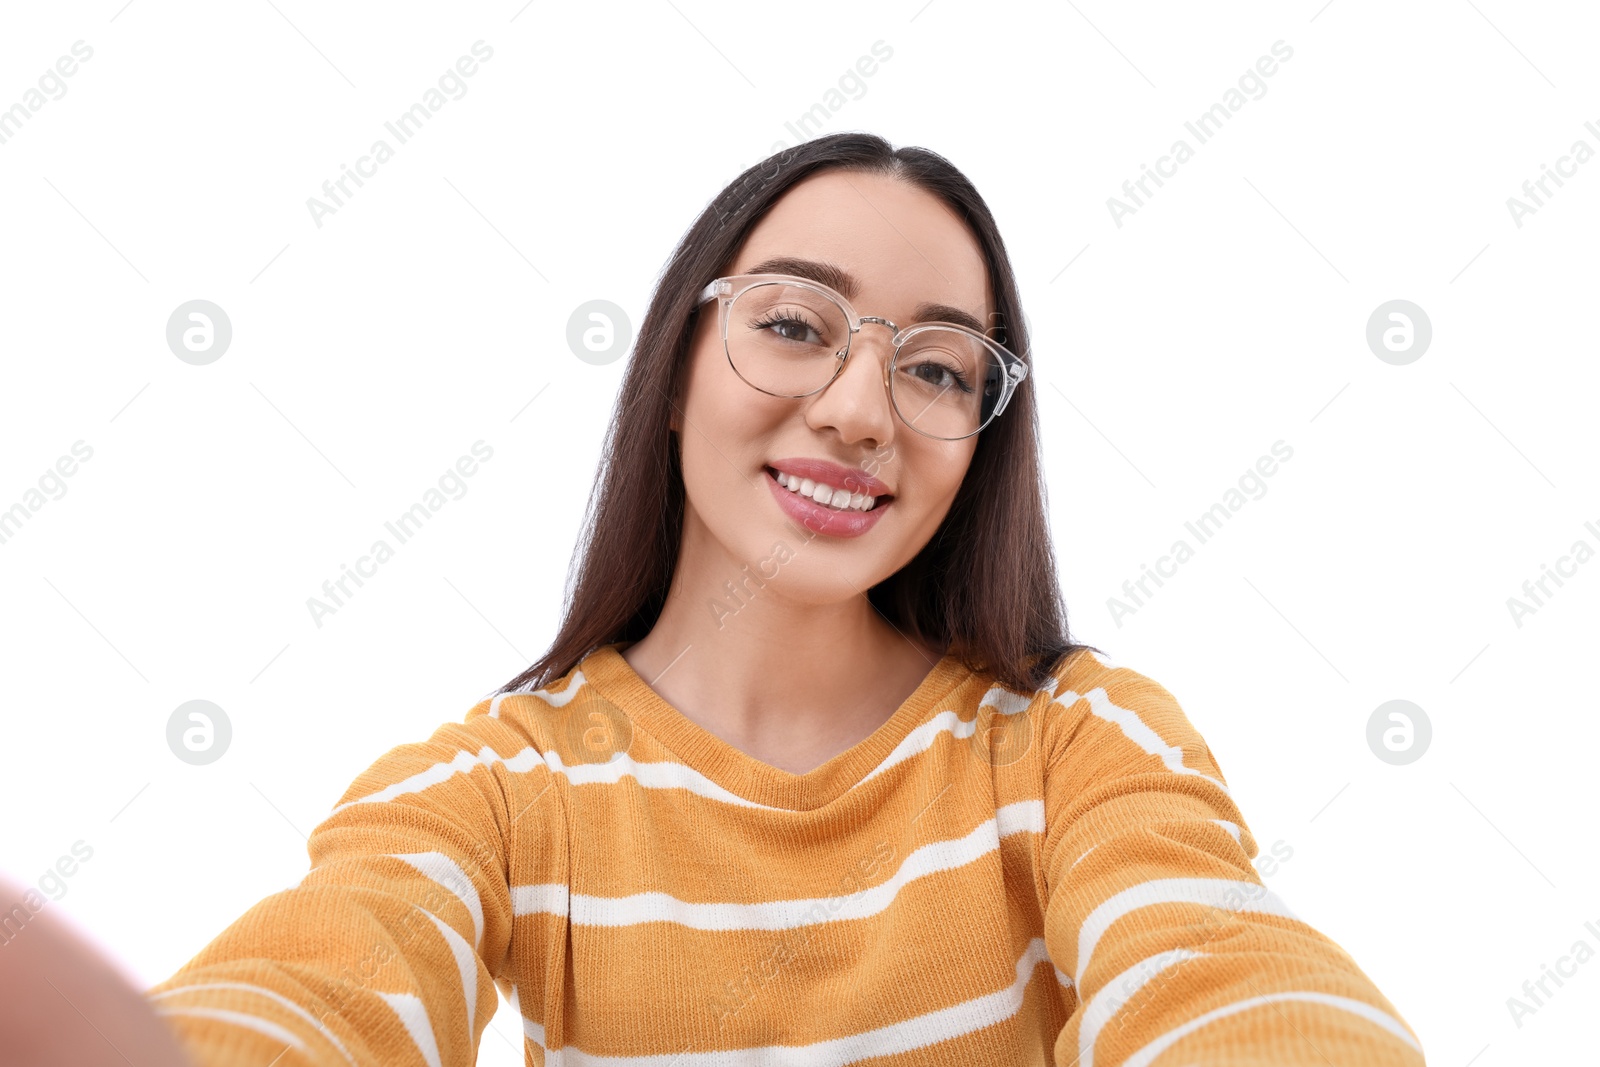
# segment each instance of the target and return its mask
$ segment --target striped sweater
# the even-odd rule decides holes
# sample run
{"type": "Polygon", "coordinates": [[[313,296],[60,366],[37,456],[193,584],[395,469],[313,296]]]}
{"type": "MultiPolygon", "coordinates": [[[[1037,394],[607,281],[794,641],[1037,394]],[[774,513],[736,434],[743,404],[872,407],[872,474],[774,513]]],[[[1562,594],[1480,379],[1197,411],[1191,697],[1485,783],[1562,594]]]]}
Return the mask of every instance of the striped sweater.
{"type": "Polygon", "coordinates": [[[471,1065],[501,991],[520,1018],[526,1064],[674,1067],[877,1064],[1114,1067],[1208,1065],[1422,1065],[1416,1036],[1348,954],[1288,910],[1250,863],[1260,853],[1208,748],[1167,689],[1086,649],[1066,658],[1039,692],[1018,694],[947,655],[875,733],[806,774],[787,773],[733,748],[665,703],[621,656],[622,642],[602,646],[545,689],[487,697],[425,741],[394,747],[359,776],[309,839],[310,870],[296,886],[261,900],[148,996],[199,1065],[471,1065]]]}

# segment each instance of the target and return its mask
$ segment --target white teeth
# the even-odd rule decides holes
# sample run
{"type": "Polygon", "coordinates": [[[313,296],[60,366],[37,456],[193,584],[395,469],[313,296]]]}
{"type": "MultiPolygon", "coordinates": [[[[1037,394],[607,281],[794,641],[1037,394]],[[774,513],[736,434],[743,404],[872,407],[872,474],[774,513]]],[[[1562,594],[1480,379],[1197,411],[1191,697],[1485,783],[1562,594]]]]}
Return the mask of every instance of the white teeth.
{"type": "Polygon", "coordinates": [[[870,511],[876,502],[876,497],[864,494],[853,494],[846,490],[820,483],[808,478],[803,479],[780,471],[775,474],[777,482],[792,492],[809,497],[818,503],[840,510],[870,511]]]}

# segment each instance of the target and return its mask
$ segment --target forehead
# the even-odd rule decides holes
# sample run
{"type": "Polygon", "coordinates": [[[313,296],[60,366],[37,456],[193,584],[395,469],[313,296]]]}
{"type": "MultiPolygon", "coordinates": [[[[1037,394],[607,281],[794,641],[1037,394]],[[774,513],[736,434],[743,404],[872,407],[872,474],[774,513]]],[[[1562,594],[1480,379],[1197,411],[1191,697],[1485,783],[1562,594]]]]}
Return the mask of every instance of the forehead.
{"type": "Polygon", "coordinates": [[[857,292],[844,292],[865,314],[905,314],[915,303],[938,302],[966,310],[985,323],[992,308],[986,263],[976,240],[962,219],[939,198],[907,182],[882,175],[832,170],[806,178],[787,191],[749,232],[729,274],[744,273],[764,261],[784,256],[831,263],[851,275],[859,283],[857,292]]]}

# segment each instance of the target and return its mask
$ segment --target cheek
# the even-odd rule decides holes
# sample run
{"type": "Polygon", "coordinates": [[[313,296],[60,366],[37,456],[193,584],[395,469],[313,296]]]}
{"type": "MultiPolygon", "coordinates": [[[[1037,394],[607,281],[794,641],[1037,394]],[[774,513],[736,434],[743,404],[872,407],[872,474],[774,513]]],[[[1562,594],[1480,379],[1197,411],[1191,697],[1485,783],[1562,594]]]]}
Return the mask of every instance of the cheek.
{"type": "Polygon", "coordinates": [[[922,533],[930,536],[944,520],[948,514],[959,491],[961,482],[958,477],[941,482],[940,491],[929,496],[921,521],[923,526],[922,533]]]}
{"type": "Polygon", "coordinates": [[[766,456],[762,450],[780,414],[764,403],[761,395],[744,384],[727,364],[718,338],[693,350],[683,409],[682,450],[683,473],[691,504],[703,512],[715,511],[733,492],[762,487],[754,481],[766,456]]]}
{"type": "Polygon", "coordinates": [[[970,465],[973,447],[951,448],[935,446],[901,451],[906,475],[912,478],[920,509],[924,511],[925,520],[936,525],[947,511],[958,494],[970,465]]]}
{"type": "Polygon", "coordinates": [[[727,361],[722,341],[714,326],[714,319],[696,330],[688,356],[689,368],[684,407],[692,417],[697,411],[701,413],[700,428],[710,434],[713,423],[730,413],[741,398],[736,390],[751,392],[736,376],[727,361]]]}

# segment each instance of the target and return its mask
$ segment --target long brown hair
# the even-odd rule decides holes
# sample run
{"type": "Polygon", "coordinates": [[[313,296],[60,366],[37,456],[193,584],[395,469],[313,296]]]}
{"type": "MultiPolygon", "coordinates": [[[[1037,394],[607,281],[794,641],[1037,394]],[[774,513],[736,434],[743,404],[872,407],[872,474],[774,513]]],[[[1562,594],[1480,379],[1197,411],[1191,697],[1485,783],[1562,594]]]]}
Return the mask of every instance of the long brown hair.
{"type": "MultiPolygon", "coordinates": [[[[568,584],[563,621],[547,653],[497,692],[540,688],[564,676],[601,644],[642,639],[652,629],[665,603],[678,556],[686,500],[678,447],[668,423],[684,377],[700,290],[731,262],[753,227],[796,182],[826,169],[885,174],[915,185],[944,201],[967,222],[985,257],[1002,333],[994,339],[1027,358],[1028,338],[1012,267],[992,214],[968,179],[941,155],[919,147],[896,148],[879,136],[853,131],[823,136],[781,151],[745,171],[710,203],[684,235],[660,278],[638,334],[614,412],[603,455],[568,584]]],[[[1021,382],[1007,409],[979,434],[970,465],[946,518],[917,556],[867,592],[869,602],[901,632],[954,652],[967,666],[1023,693],[1039,688],[1062,657],[1087,646],[1071,642],[1048,529],[1038,450],[1035,376],[1021,382]]]]}

